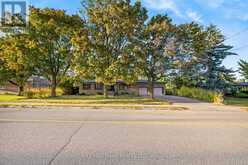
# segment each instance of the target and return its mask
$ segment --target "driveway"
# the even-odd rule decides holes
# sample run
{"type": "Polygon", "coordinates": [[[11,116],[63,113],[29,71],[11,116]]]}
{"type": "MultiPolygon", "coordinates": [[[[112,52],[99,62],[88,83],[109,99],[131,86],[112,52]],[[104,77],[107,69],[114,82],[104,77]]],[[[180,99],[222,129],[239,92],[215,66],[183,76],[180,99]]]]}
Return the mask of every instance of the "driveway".
{"type": "Polygon", "coordinates": [[[200,106],[198,111],[194,110],[180,111],[152,111],[116,110],[107,109],[103,110],[90,110],[77,108],[21,109],[0,109],[0,164],[3,165],[154,165],[166,165],[164,164],[176,165],[247,165],[248,159],[248,113],[239,111],[208,111],[202,110],[200,106]]]}
{"type": "Polygon", "coordinates": [[[171,102],[175,105],[186,107],[191,110],[204,111],[239,111],[243,108],[240,107],[232,106],[221,105],[217,105],[212,103],[209,103],[193,99],[177,96],[164,96],[162,97],[171,102]]]}

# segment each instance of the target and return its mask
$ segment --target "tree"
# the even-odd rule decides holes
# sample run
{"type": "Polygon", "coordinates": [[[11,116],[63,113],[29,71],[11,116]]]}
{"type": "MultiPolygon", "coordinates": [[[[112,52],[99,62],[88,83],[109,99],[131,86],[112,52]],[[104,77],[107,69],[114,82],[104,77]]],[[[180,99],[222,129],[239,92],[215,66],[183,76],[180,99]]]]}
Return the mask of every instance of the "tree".
{"type": "Polygon", "coordinates": [[[36,67],[36,63],[34,59],[38,58],[37,57],[37,53],[36,44],[27,34],[23,33],[17,33],[19,34],[14,34],[6,35],[5,37],[1,38],[0,55],[0,64],[1,62],[0,71],[0,78],[2,82],[6,81],[18,87],[18,95],[22,95],[23,91],[24,91],[24,87],[28,79],[34,72],[34,68],[36,67]]]}
{"type": "Polygon", "coordinates": [[[230,84],[233,80],[234,79],[232,73],[235,73],[230,69],[228,69],[222,64],[224,59],[228,56],[236,55],[236,54],[230,51],[233,47],[228,45],[224,44],[225,38],[221,33],[221,32],[216,26],[212,25],[210,25],[206,30],[206,35],[207,33],[206,40],[206,44],[207,48],[205,56],[202,58],[202,62],[204,65],[204,69],[205,71],[203,76],[204,78],[205,84],[204,86],[208,89],[215,90],[220,89],[218,90],[223,90],[226,86],[226,84],[230,84]]]}
{"type": "Polygon", "coordinates": [[[116,83],[117,79],[124,79],[133,80],[136,76],[127,76],[128,74],[133,75],[138,75],[134,73],[137,69],[136,60],[135,42],[138,42],[138,36],[142,30],[145,21],[147,17],[145,9],[141,6],[141,2],[136,2],[133,6],[129,0],[120,0],[122,1],[114,0],[94,0],[96,1],[86,0],[82,2],[84,9],[84,17],[86,18],[87,26],[87,38],[84,34],[82,37],[84,41],[88,42],[88,44],[82,43],[77,44],[80,49],[85,51],[79,54],[77,69],[81,74],[91,74],[99,82],[104,84],[104,96],[108,98],[108,86],[116,83]]]}
{"type": "Polygon", "coordinates": [[[243,77],[247,80],[248,80],[248,62],[243,60],[240,60],[239,64],[240,68],[240,72],[243,77]]]}
{"type": "Polygon", "coordinates": [[[176,73],[175,81],[178,87],[184,86],[195,87],[202,87],[213,90],[222,90],[230,84],[231,84],[234,79],[233,71],[223,66],[222,63],[227,56],[236,55],[236,54],[231,52],[232,46],[226,45],[224,44],[225,38],[221,33],[221,32],[215,25],[211,25],[205,28],[196,23],[192,23],[188,24],[182,24],[177,27],[177,54],[175,59],[176,65],[176,73]]]}
{"type": "Polygon", "coordinates": [[[200,82],[202,77],[201,77],[203,65],[200,60],[204,55],[206,51],[205,42],[206,34],[204,31],[203,27],[198,24],[194,22],[190,23],[189,23],[178,25],[176,29],[176,55],[174,59],[174,72],[173,78],[176,85],[179,89],[182,86],[186,86],[190,87],[195,86],[200,82]]]}
{"type": "Polygon", "coordinates": [[[40,56],[35,60],[39,60],[39,65],[38,70],[39,74],[47,78],[51,83],[51,96],[54,97],[56,96],[56,88],[60,82],[61,78],[65,75],[69,68],[70,68],[73,56],[73,47],[71,41],[74,35],[77,31],[79,29],[83,26],[83,22],[81,18],[77,15],[68,15],[62,10],[48,9],[50,8],[40,9],[31,7],[30,12],[30,18],[29,32],[31,36],[35,39],[38,45],[40,52],[40,56]]]}
{"type": "Polygon", "coordinates": [[[167,16],[163,16],[160,15],[156,16],[151,18],[151,19],[146,26],[146,28],[144,32],[143,47],[143,52],[144,54],[143,59],[143,63],[144,75],[147,77],[149,86],[149,90],[152,98],[154,98],[154,82],[162,78],[165,74],[170,65],[169,63],[170,59],[174,54],[174,36],[175,38],[174,31],[174,27],[171,22],[171,19],[167,16]]]}

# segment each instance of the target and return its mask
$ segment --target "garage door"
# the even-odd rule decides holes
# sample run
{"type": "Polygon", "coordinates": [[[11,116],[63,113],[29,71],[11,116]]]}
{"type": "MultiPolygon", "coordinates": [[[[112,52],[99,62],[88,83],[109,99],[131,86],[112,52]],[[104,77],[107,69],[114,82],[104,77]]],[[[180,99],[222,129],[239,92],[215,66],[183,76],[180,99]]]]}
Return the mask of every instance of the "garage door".
{"type": "Polygon", "coordinates": [[[163,88],[154,88],[154,95],[157,96],[162,96],[163,94],[163,88]]]}
{"type": "Polygon", "coordinates": [[[139,95],[142,96],[147,96],[148,94],[147,88],[139,88],[139,95]]]}

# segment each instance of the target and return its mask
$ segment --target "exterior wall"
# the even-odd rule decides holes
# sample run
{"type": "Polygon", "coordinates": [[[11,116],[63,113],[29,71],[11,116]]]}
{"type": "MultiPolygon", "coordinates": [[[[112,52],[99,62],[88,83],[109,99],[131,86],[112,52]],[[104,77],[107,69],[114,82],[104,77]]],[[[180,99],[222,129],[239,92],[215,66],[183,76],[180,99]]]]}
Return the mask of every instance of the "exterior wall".
{"type": "MultiPolygon", "coordinates": [[[[118,94],[122,95],[124,94],[137,95],[138,97],[139,93],[139,89],[142,88],[147,88],[148,90],[148,84],[145,82],[136,82],[135,84],[131,85],[127,85],[123,83],[118,83],[118,84],[114,86],[115,91],[108,91],[109,95],[114,95],[116,90],[117,92],[118,90],[118,94]]],[[[102,94],[103,94],[103,89],[96,89],[96,83],[94,82],[89,82],[84,85],[87,85],[89,89],[84,89],[83,85],[82,84],[79,88],[79,94],[91,95],[102,94]]],[[[164,85],[161,83],[155,83],[154,86],[154,88],[162,88],[163,92],[164,90],[164,85]]],[[[149,95],[149,90],[147,94],[149,95]]]]}
{"type": "Polygon", "coordinates": [[[87,90],[83,89],[80,85],[79,90],[79,94],[93,95],[100,93],[104,93],[103,92],[102,90],[97,90],[93,89],[95,90],[89,89],[87,90]]]}
{"type": "Polygon", "coordinates": [[[17,86],[13,85],[14,84],[7,83],[7,84],[1,87],[0,86],[0,90],[8,91],[13,92],[18,92],[18,90],[17,86]]]}

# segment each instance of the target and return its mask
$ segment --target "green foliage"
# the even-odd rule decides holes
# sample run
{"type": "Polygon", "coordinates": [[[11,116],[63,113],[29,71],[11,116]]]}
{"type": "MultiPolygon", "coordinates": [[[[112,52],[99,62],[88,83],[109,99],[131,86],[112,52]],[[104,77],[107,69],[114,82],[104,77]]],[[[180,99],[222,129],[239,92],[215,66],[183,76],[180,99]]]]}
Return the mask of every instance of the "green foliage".
{"type": "Polygon", "coordinates": [[[63,79],[62,80],[59,86],[63,91],[63,94],[66,95],[72,95],[73,93],[73,89],[75,81],[75,78],[71,77],[67,77],[63,79]]]}
{"type": "Polygon", "coordinates": [[[223,94],[218,92],[212,91],[207,90],[199,88],[194,88],[182,87],[178,90],[177,91],[177,95],[181,96],[186,97],[197,99],[209,102],[220,104],[222,104],[224,100],[223,98],[223,94]]]}
{"type": "Polygon", "coordinates": [[[174,78],[173,78],[178,88],[182,86],[195,87],[201,87],[212,90],[223,90],[231,86],[235,79],[233,70],[225,68],[222,63],[227,56],[236,55],[236,54],[230,51],[234,47],[224,44],[225,38],[217,27],[213,25],[204,28],[195,23],[189,24],[183,24],[178,26],[176,36],[177,34],[177,47],[178,51],[174,60],[175,64],[174,70],[175,70],[174,78]]]}
{"type": "Polygon", "coordinates": [[[75,33],[83,27],[83,22],[79,16],[75,15],[67,15],[64,10],[59,10],[44,8],[46,9],[40,9],[31,7],[30,12],[30,17],[29,34],[35,39],[38,44],[38,46],[40,53],[39,58],[35,59],[39,62],[39,66],[37,69],[39,74],[47,78],[51,83],[51,96],[56,96],[56,88],[62,78],[64,77],[71,65],[74,54],[72,43],[71,41],[75,33]]]}
{"type": "Polygon", "coordinates": [[[235,97],[242,98],[248,98],[248,93],[247,93],[240,91],[241,92],[237,92],[235,95],[235,97]]]}
{"type": "Polygon", "coordinates": [[[5,35],[0,41],[0,64],[1,62],[0,71],[0,79],[2,82],[5,81],[9,82],[17,86],[22,90],[19,91],[19,95],[21,95],[23,91],[23,87],[24,87],[28,79],[34,72],[35,68],[37,65],[36,60],[38,56],[36,44],[34,40],[28,35],[24,33],[17,33],[13,34],[5,35]]]}
{"type": "MultiPolygon", "coordinates": [[[[76,47],[81,51],[75,61],[77,62],[76,69],[77,73],[83,76],[91,77],[104,84],[104,86],[115,84],[118,79],[122,79],[131,82],[137,79],[139,69],[137,65],[138,47],[139,43],[138,39],[144,25],[144,21],[147,19],[146,10],[141,6],[141,2],[137,2],[132,5],[130,1],[114,1],[110,0],[100,1],[83,0],[84,8],[85,6],[83,15],[87,18],[86,36],[84,33],[75,40],[76,47]]],[[[107,97],[107,91],[103,92],[107,97]]],[[[107,87],[103,88],[107,89],[107,87]]]]}
{"type": "Polygon", "coordinates": [[[240,72],[243,77],[247,80],[248,80],[248,62],[244,61],[245,60],[240,60],[239,64],[240,68],[240,72]]]}
{"type": "Polygon", "coordinates": [[[175,52],[173,48],[173,44],[174,32],[175,29],[173,25],[172,26],[172,21],[169,17],[165,15],[166,16],[157,15],[159,16],[152,17],[145,28],[143,36],[143,42],[142,54],[143,52],[142,60],[142,64],[141,66],[144,71],[144,74],[148,80],[150,87],[149,87],[152,98],[153,96],[153,84],[154,82],[159,80],[163,77],[164,77],[166,73],[170,67],[170,60],[173,56],[175,52]]]}
{"type": "MultiPolygon", "coordinates": [[[[50,95],[50,90],[52,89],[48,88],[30,88],[23,92],[23,96],[27,97],[29,99],[41,99],[48,98],[52,95],[50,95]]],[[[59,88],[58,89],[57,87],[56,92],[58,96],[62,95],[63,91],[59,88]]]]}

